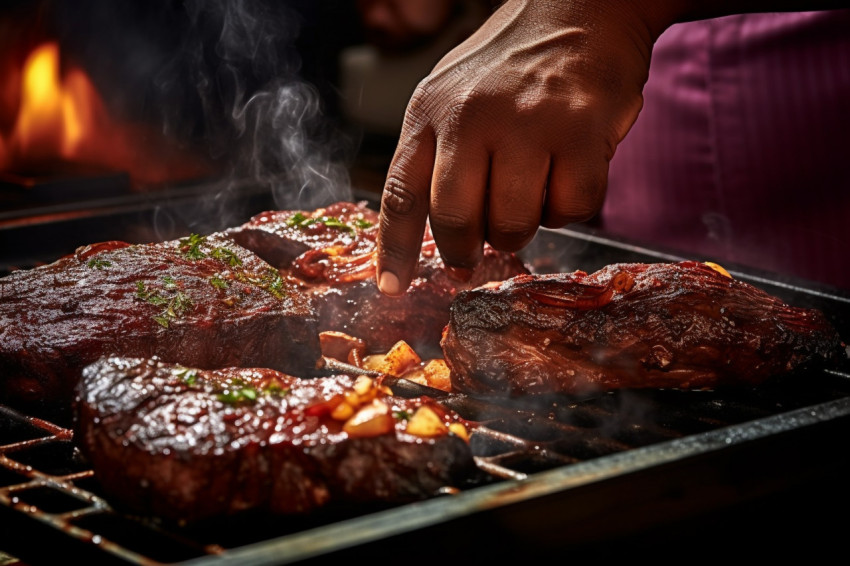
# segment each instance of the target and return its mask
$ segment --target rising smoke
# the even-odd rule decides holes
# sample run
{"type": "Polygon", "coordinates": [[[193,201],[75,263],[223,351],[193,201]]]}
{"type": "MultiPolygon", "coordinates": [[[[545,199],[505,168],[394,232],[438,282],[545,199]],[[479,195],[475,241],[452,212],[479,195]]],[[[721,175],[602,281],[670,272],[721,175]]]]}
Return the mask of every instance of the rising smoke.
{"type": "MultiPolygon", "coordinates": [[[[272,193],[275,205],[281,209],[300,208],[309,209],[351,198],[347,164],[351,152],[344,139],[323,114],[321,98],[317,89],[300,76],[301,59],[295,45],[301,22],[300,14],[285,2],[266,0],[190,0],[184,3],[188,22],[181,49],[181,56],[162,72],[158,83],[163,89],[174,88],[179,75],[185,75],[193,88],[206,147],[213,160],[224,164],[225,174],[216,184],[216,190],[205,203],[205,216],[217,213],[224,215],[234,192],[246,183],[267,187],[272,193]]],[[[166,128],[186,120],[183,115],[172,115],[165,123],[166,128]]]]}

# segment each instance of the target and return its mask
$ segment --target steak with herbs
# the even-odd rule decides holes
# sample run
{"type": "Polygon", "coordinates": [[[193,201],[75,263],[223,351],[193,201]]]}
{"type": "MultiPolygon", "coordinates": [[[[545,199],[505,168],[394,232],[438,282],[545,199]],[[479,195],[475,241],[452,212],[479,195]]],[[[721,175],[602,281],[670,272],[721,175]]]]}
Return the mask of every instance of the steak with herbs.
{"type": "Polygon", "coordinates": [[[275,514],[303,514],[323,507],[342,504],[400,504],[437,495],[444,487],[460,487],[477,471],[468,442],[471,425],[429,397],[405,398],[392,396],[379,380],[343,375],[302,379],[269,369],[232,368],[207,371],[152,359],[107,357],[87,366],[79,383],[73,436],[111,504],[131,513],[187,523],[231,515],[250,510],[275,514]]]}
{"type": "Polygon", "coordinates": [[[255,216],[243,225],[224,233],[301,283],[301,288],[312,296],[320,319],[319,326],[321,331],[339,331],[364,339],[371,352],[385,352],[400,340],[404,340],[423,356],[441,356],[439,342],[443,328],[448,320],[448,308],[458,291],[530,272],[515,254],[500,252],[485,244],[482,261],[474,270],[464,271],[449,268],[443,263],[430,232],[426,226],[416,275],[407,291],[401,297],[387,297],[379,291],[375,278],[375,262],[378,213],[362,203],[338,202],[327,207],[314,210],[269,211],[255,216]]]}
{"type": "Polygon", "coordinates": [[[116,241],[88,245],[48,265],[13,272],[0,280],[0,398],[11,403],[69,403],[83,367],[104,355],[153,356],[198,367],[261,366],[297,373],[314,366],[320,354],[315,315],[307,297],[286,284],[275,268],[232,241],[215,235],[207,237],[193,235],[183,239],[152,244],[135,245],[116,241]]]}
{"type": "Polygon", "coordinates": [[[519,277],[457,294],[442,341],[453,389],[475,394],[524,395],[559,393],[580,395],[622,388],[660,388],[697,389],[754,385],[807,364],[830,363],[845,355],[840,337],[821,311],[792,307],[760,289],[700,262],[613,264],[591,274],[580,272],[519,277]]]}

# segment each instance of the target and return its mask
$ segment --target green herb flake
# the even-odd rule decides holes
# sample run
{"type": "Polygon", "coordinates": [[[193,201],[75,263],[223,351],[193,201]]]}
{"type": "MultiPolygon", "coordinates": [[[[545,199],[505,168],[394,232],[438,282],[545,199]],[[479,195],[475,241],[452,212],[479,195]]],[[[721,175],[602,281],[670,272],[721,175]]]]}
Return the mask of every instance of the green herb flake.
{"type": "MultiPolygon", "coordinates": [[[[287,225],[291,227],[305,228],[313,224],[320,223],[331,228],[335,228],[340,230],[353,232],[354,228],[350,225],[335,217],[325,215],[314,218],[308,217],[301,213],[297,212],[287,220],[287,225]]],[[[361,228],[371,226],[370,222],[361,219],[354,224],[361,228]],[[360,225],[361,222],[366,224],[366,226],[360,225]]]]}
{"type": "Polygon", "coordinates": [[[162,279],[165,289],[176,289],[178,285],[176,281],[173,277],[166,275],[162,279]]]}
{"type": "Polygon", "coordinates": [[[148,291],[147,292],[146,287],[144,281],[139,280],[135,282],[136,290],[136,296],[139,298],[145,299],[148,291]]]}
{"type": "Polygon", "coordinates": [[[347,224],[343,222],[337,218],[329,216],[322,216],[317,220],[325,225],[325,226],[335,228],[346,231],[353,231],[353,228],[347,224]]]}
{"type": "Polygon", "coordinates": [[[284,282],[277,270],[270,270],[264,280],[267,281],[267,290],[274,296],[278,298],[283,298],[284,294],[284,282]]]}
{"type": "Polygon", "coordinates": [[[287,220],[287,226],[294,227],[303,227],[309,223],[313,223],[313,219],[309,218],[300,212],[296,212],[294,215],[287,220]]]}
{"type": "Polygon", "coordinates": [[[223,247],[218,247],[213,249],[210,255],[216,259],[223,261],[232,267],[236,267],[242,265],[241,259],[232,251],[223,247]]]}
{"type": "Polygon", "coordinates": [[[110,261],[97,258],[92,258],[87,264],[88,268],[93,268],[101,270],[112,265],[110,261]]]}
{"type": "Polygon", "coordinates": [[[374,224],[371,222],[361,218],[355,220],[354,223],[355,226],[360,229],[365,229],[373,226],[374,224]]]}
{"type": "Polygon", "coordinates": [[[206,241],[206,237],[193,233],[187,237],[179,240],[179,249],[184,256],[189,259],[201,259],[207,256],[206,254],[200,250],[200,245],[206,241]]]}
{"type": "MultiPolygon", "coordinates": [[[[136,297],[147,302],[157,306],[165,306],[164,311],[153,317],[156,322],[165,328],[169,328],[170,321],[183,315],[190,311],[194,306],[192,299],[187,295],[179,291],[170,297],[163,296],[157,291],[146,286],[143,281],[136,281],[136,297]]],[[[163,284],[169,287],[169,291],[171,288],[167,281],[163,284]]]]}
{"type": "Polygon", "coordinates": [[[194,385],[197,381],[199,376],[195,371],[187,368],[178,372],[177,375],[183,382],[190,386],[194,385]]]}
{"type": "Polygon", "coordinates": [[[394,417],[399,420],[408,421],[412,416],[410,412],[406,410],[402,410],[400,411],[394,411],[393,414],[394,417]]]}
{"type": "Polygon", "coordinates": [[[237,404],[242,402],[253,401],[257,399],[258,394],[256,389],[250,386],[241,386],[237,388],[228,389],[218,394],[216,397],[219,401],[230,404],[237,404]]]}
{"type": "Polygon", "coordinates": [[[272,382],[263,389],[263,393],[269,396],[276,397],[281,397],[285,396],[289,394],[291,390],[290,388],[283,388],[280,384],[276,382],[272,382]]]}
{"type": "Polygon", "coordinates": [[[209,280],[210,284],[217,288],[222,289],[226,289],[230,286],[228,282],[217,275],[213,275],[209,280]]]}

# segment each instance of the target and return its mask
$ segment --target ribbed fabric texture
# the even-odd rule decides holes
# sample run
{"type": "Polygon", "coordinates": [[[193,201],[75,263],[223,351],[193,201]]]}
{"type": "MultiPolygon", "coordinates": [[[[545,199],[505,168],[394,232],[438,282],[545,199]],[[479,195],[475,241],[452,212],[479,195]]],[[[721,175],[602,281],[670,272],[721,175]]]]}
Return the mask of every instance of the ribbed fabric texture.
{"type": "Polygon", "coordinates": [[[656,44],[644,93],[645,105],[630,133],[617,149],[610,168],[608,195],[600,219],[605,230],[676,251],[802,278],[850,290],[850,48],[850,10],[826,12],[750,14],[676,25],[665,32],[656,44]]]}

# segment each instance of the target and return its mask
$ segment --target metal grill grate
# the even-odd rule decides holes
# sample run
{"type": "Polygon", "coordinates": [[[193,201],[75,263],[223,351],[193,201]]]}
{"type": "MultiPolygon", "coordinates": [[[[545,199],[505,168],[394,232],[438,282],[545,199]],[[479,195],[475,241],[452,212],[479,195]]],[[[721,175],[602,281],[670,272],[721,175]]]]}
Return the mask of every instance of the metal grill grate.
{"type": "MultiPolygon", "coordinates": [[[[468,419],[481,423],[470,441],[484,477],[470,486],[447,486],[449,495],[429,501],[441,519],[422,511],[410,529],[422,528],[430,521],[442,521],[456,512],[463,516],[482,505],[508,504],[511,484],[523,484],[522,498],[531,498],[535,491],[580,487],[611,473],[621,474],[716,450],[726,444],[742,442],[850,414],[850,375],[834,370],[786,376],[754,389],[727,391],[621,391],[581,400],[563,398],[532,402],[475,399],[460,395],[443,395],[443,402],[468,419]],[[562,473],[575,469],[577,476],[564,475],[554,480],[546,473],[562,473]],[[808,386],[803,390],[798,386],[802,379],[808,386]]],[[[270,544],[275,563],[298,560],[395,534],[397,529],[405,529],[406,507],[334,511],[303,520],[248,516],[190,528],[162,524],[121,514],[100,494],[96,477],[74,447],[71,430],[47,420],[33,417],[7,407],[0,407],[0,503],[7,521],[38,535],[17,552],[38,554],[64,547],[97,555],[98,561],[149,565],[231,559],[240,564],[242,549],[270,544]],[[304,543],[317,538],[323,542],[317,548],[304,543]],[[346,539],[338,536],[341,529],[348,533],[346,539]]],[[[407,382],[393,388],[404,396],[438,392],[407,382]]]]}
{"type": "MultiPolygon", "coordinates": [[[[684,513],[720,507],[730,502],[804,483],[814,483],[850,471],[850,464],[840,441],[850,432],[850,372],[846,359],[841,367],[798,372],[755,388],[724,391],[621,391],[587,399],[555,398],[534,401],[473,399],[460,395],[446,395],[441,400],[466,418],[482,424],[470,440],[483,476],[466,486],[447,486],[445,493],[425,502],[388,508],[337,509],[297,518],[247,516],[194,527],[167,525],[120,513],[101,493],[97,478],[74,447],[68,417],[35,414],[0,405],[0,523],[6,531],[2,549],[34,564],[68,555],[97,564],[262,565],[325,560],[343,553],[400,551],[404,564],[423,563],[421,558],[465,552],[471,536],[487,542],[475,552],[497,558],[533,558],[533,548],[557,548],[572,541],[639,527],[684,513]],[[523,542],[514,557],[501,552],[511,544],[504,533],[523,542]]],[[[617,261],[675,261],[681,258],[605,239],[587,232],[543,231],[526,251],[530,259],[545,258],[536,271],[589,271],[617,261]]],[[[726,266],[732,272],[795,305],[822,309],[846,338],[850,332],[850,296],[779,280],[726,266]]],[[[439,392],[400,382],[393,390],[402,395],[439,392]]],[[[123,239],[121,234],[85,233],[87,240],[123,239]]],[[[4,237],[27,236],[13,227],[4,230],[4,237]]],[[[86,226],[95,226],[102,218],[86,218],[86,226]]]]}

